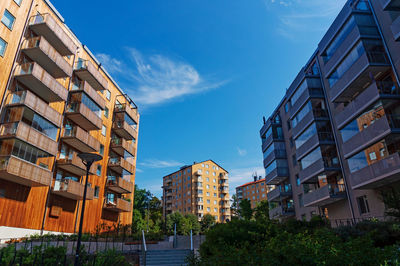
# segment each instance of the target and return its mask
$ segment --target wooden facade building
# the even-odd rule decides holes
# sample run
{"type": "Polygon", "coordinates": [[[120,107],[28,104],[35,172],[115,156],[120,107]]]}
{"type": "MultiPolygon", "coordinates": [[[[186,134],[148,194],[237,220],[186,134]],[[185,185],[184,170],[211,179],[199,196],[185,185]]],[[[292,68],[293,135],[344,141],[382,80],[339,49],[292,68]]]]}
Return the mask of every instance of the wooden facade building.
{"type": "Polygon", "coordinates": [[[103,156],[103,160],[94,164],[90,170],[88,196],[85,212],[84,231],[93,233],[99,225],[131,224],[139,123],[139,115],[137,107],[130,97],[124,93],[89,50],[84,46],[64,23],[64,19],[48,0],[1,0],[0,5],[0,95],[1,99],[0,142],[0,238],[18,237],[43,231],[73,233],[77,231],[84,187],[85,167],[77,155],[81,152],[99,153],[103,156]]]}

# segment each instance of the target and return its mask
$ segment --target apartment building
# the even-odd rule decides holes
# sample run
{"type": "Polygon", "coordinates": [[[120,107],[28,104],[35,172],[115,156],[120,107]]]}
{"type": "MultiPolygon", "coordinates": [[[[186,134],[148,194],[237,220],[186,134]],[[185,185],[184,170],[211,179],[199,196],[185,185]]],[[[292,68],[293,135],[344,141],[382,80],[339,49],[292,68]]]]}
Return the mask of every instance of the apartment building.
{"type": "Polygon", "coordinates": [[[212,160],[209,160],[184,166],[177,171],[163,177],[163,207],[164,217],[174,212],[179,212],[183,214],[195,214],[200,219],[206,214],[210,214],[214,216],[217,222],[224,222],[231,219],[228,176],[228,172],[212,160]]]}
{"type": "Polygon", "coordinates": [[[249,200],[251,204],[251,208],[253,209],[257,207],[258,203],[262,201],[267,200],[267,195],[268,187],[267,187],[265,182],[265,178],[254,176],[254,180],[251,182],[246,183],[240,186],[236,187],[236,194],[238,202],[239,202],[244,199],[245,199],[249,200]]]}
{"type": "Polygon", "coordinates": [[[385,219],[385,207],[381,199],[381,191],[399,185],[400,161],[399,153],[400,111],[399,69],[400,65],[400,1],[396,0],[347,1],[347,2],[319,44],[318,48],[290,86],[281,102],[271,116],[264,121],[261,133],[267,184],[275,185],[276,189],[269,193],[276,193],[283,186],[290,184],[292,188],[292,195],[278,198],[277,203],[273,203],[273,198],[268,194],[268,199],[275,208],[270,211],[274,214],[276,208],[280,216],[290,206],[294,217],[308,219],[313,213],[327,216],[333,222],[374,218],[385,219]]]}
{"type": "Polygon", "coordinates": [[[48,0],[1,0],[0,5],[0,94],[1,98],[0,145],[0,238],[17,237],[42,231],[73,233],[77,230],[84,188],[83,181],[87,169],[77,155],[82,152],[100,153],[104,159],[94,164],[90,170],[88,193],[83,227],[83,231],[93,231],[101,224],[111,225],[116,223],[131,224],[139,117],[136,105],[123,91],[101,65],[86,46],[82,44],[64,23],[64,19],[48,0]]]}

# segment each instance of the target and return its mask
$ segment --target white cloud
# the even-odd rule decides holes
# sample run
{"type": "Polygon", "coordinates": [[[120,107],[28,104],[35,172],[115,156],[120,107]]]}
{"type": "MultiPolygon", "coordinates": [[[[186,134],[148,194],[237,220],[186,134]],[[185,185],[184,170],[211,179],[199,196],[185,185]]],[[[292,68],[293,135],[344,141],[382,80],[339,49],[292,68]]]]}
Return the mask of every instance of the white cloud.
{"type": "Polygon", "coordinates": [[[238,154],[241,156],[245,156],[247,154],[247,150],[239,148],[238,146],[237,148],[238,154]]]}
{"type": "Polygon", "coordinates": [[[128,56],[123,62],[106,54],[98,54],[97,56],[107,70],[111,72],[124,81],[122,84],[126,83],[125,88],[135,101],[141,105],[151,105],[163,103],[178,98],[189,95],[201,93],[211,89],[214,89],[225,85],[228,81],[213,81],[207,80],[190,64],[182,60],[169,57],[159,54],[154,54],[146,56],[134,48],[127,48],[128,56]]]}
{"type": "Polygon", "coordinates": [[[339,13],[347,0],[268,0],[264,0],[268,12],[278,15],[278,20],[277,32],[288,39],[298,39],[301,33],[303,33],[303,35],[315,33],[321,33],[325,32],[334,19],[339,13]]]}
{"type": "Polygon", "coordinates": [[[253,176],[256,172],[258,176],[262,176],[264,179],[265,173],[265,172],[264,168],[255,166],[253,167],[243,168],[231,169],[229,172],[229,178],[230,196],[231,196],[236,193],[236,187],[245,184],[245,183],[253,181],[253,176]]]}
{"type": "Polygon", "coordinates": [[[147,159],[142,162],[139,162],[139,166],[140,165],[147,168],[167,168],[183,166],[184,164],[177,161],[169,160],[150,159],[147,159]]]}

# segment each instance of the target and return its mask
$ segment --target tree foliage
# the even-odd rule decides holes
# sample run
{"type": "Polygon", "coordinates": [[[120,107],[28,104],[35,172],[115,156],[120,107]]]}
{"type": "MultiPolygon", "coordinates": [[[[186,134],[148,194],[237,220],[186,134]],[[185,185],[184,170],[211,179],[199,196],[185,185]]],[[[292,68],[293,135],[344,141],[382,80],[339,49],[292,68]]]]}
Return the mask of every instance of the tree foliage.
{"type": "Polygon", "coordinates": [[[385,205],[386,211],[385,209],[385,214],[392,217],[398,221],[400,221],[400,186],[398,185],[396,186],[391,188],[387,190],[381,192],[382,198],[385,205]]]}
{"type": "Polygon", "coordinates": [[[253,215],[253,211],[251,207],[251,203],[248,199],[244,199],[240,201],[239,206],[238,213],[240,217],[246,220],[250,220],[251,219],[253,215]]]}
{"type": "Polygon", "coordinates": [[[176,230],[178,235],[188,235],[190,234],[190,230],[192,230],[193,234],[198,234],[200,231],[201,227],[197,217],[193,214],[187,214],[184,216],[179,212],[175,212],[173,213],[168,215],[166,221],[167,232],[170,234],[174,234],[174,227],[176,223],[176,230]]]}
{"type": "Polygon", "coordinates": [[[207,232],[211,227],[215,225],[216,222],[215,217],[210,214],[205,214],[202,218],[200,223],[201,227],[201,231],[203,232],[207,232]]]}

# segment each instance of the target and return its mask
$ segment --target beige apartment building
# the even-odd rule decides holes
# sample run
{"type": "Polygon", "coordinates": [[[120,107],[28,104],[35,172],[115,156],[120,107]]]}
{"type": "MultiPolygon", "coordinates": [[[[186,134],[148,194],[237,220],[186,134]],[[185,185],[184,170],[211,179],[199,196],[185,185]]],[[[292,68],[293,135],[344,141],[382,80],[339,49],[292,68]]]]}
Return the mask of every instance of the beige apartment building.
{"type": "MultiPolygon", "coordinates": [[[[64,19],[48,0],[0,0],[0,95],[1,99],[0,142],[0,238],[19,237],[44,231],[72,233],[76,232],[84,189],[83,180],[87,169],[77,155],[83,152],[97,153],[103,156],[102,160],[94,164],[90,170],[88,193],[83,228],[86,232],[93,231],[101,224],[112,225],[117,223],[130,224],[132,217],[133,187],[134,187],[139,114],[136,106],[106,71],[86,46],[81,43],[64,22],[64,19]]],[[[99,33],[99,41],[107,36],[99,33]]]]}
{"type": "Polygon", "coordinates": [[[246,199],[250,201],[252,209],[256,208],[258,204],[258,203],[267,199],[268,188],[265,182],[265,178],[263,178],[255,176],[254,181],[246,183],[240,186],[236,187],[236,195],[239,203],[242,200],[246,199]]]}
{"type": "Polygon", "coordinates": [[[210,214],[215,217],[217,222],[224,222],[231,219],[229,191],[228,176],[228,172],[212,160],[211,160],[184,166],[177,171],[163,177],[163,205],[164,217],[174,212],[179,212],[183,214],[193,213],[200,219],[206,214],[210,214]]]}

